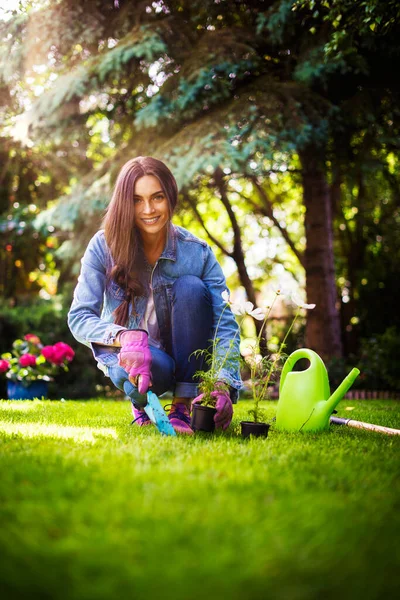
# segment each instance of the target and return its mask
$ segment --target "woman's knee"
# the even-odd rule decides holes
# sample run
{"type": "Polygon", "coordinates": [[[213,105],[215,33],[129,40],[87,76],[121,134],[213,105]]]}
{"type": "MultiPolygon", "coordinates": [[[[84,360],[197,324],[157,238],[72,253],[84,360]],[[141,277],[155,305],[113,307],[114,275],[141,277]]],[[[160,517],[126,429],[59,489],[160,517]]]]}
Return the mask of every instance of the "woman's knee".
{"type": "Polygon", "coordinates": [[[207,287],[203,281],[200,278],[193,275],[184,275],[177,279],[174,283],[172,287],[173,300],[182,300],[189,301],[198,300],[205,300],[210,303],[210,295],[207,287]]]}

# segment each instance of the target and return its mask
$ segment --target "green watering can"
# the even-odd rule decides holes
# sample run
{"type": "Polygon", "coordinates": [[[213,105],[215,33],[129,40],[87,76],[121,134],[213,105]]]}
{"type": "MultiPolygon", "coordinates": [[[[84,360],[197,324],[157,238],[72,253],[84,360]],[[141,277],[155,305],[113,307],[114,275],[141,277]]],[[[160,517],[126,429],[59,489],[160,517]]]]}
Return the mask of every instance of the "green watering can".
{"type": "Polygon", "coordinates": [[[280,383],[279,398],[276,417],[276,429],[284,431],[320,431],[329,429],[330,417],[336,406],[354,382],[360,372],[357,368],[353,368],[351,372],[343,381],[331,396],[328,375],[323,361],[317,353],[309,349],[298,349],[290,355],[286,361],[282,371],[280,383]],[[293,371],[296,362],[304,357],[311,362],[307,370],[299,371],[293,371]]]}

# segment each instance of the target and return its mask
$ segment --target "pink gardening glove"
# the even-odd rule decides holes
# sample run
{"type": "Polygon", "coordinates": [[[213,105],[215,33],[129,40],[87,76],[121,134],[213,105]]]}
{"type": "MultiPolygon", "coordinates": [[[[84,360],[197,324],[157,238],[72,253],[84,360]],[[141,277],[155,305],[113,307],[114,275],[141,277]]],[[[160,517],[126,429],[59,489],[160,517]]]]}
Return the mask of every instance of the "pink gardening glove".
{"type": "Polygon", "coordinates": [[[122,346],[118,358],[119,365],[129,374],[129,381],[138,388],[139,394],[145,394],[151,384],[151,366],[152,358],[148,344],[148,334],[143,330],[128,330],[119,335],[119,340],[122,346]]]}
{"type": "MultiPolygon", "coordinates": [[[[211,392],[211,396],[216,399],[216,403],[215,407],[217,412],[214,417],[215,424],[216,428],[222,427],[223,430],[226,430],[229,426],[232,420],[233,412],[233,408],[231,399],[227,390],[218,387],[219,383],[217,383],[215,391],[211,392]]],[[[192,404],[197,403],[201,403],[204,393],[195,398],[192,402],[192,404]]]]}

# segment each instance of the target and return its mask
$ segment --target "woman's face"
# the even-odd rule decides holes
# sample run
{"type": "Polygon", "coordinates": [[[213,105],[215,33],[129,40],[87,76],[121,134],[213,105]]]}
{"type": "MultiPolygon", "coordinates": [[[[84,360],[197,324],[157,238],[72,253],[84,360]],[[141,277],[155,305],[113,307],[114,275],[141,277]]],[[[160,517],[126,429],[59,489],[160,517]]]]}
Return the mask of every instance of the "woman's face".
{"type": "Polygon", "coordinates": [[[161,233],[165,233],[165,227],[169,220],[169,211],[168,202],[158,178],[152,175],[145,175],[136,181],[133,200],[135,205],[135,212],[134,221],[136,228],[140,230],[143,239],[157,239],[161,233]]]}

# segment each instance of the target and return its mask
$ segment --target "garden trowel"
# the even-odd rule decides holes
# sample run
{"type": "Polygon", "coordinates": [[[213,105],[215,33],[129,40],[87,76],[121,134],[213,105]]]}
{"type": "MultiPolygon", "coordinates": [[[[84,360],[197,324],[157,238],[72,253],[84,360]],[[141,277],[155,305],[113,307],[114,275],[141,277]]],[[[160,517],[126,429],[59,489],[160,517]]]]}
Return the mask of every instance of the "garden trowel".
{"type": "MultiPolygon", "coordinates": [[[[146,398],[146,404],[140,403],[140,410],[144,410],[148,416],[150,420],[154,423],[161,434],[169,436],[175,436],[176,434],[156,394],[152,391],[148,390],[146,395],[141,395],[144,403],[146,398]]],[[[129,381],[124,382],[124,390],[128,397],[131,398],[132,386],[134,385],[129,381]]]]}
{"type": "Polygon", "coordinates": [[[176,436],[176,433],[167,416],[156,394],[151,391],[147,391],[147,404],[142,408],[146,413],[152,422],[154,423],[161,434],[169,436],[176,436]]]}

